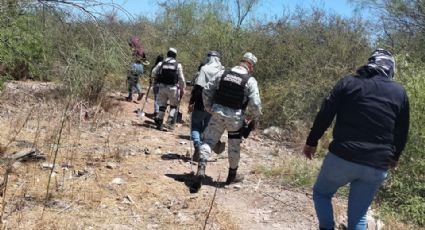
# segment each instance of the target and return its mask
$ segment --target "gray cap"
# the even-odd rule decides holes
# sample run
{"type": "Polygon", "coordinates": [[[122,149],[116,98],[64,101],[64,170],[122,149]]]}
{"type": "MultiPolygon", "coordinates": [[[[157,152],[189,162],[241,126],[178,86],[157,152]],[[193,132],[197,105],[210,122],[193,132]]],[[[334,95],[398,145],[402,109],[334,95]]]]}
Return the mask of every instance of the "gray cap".
{"type": "Polygon", "coordinates": [[[219,56],[221,56],[219,52],[217,51],[211,50],[213,51],[209,51],[207,55],[208,57],[215,56],[219,58],[221,57],[219,56]]]}
{"type": "Polygon", "coordinates": [[[250,52],[248,52],[244,54],[242,60],[245,60],[250,62],[255,65],[257,62],[257,58],[250,52]]]}

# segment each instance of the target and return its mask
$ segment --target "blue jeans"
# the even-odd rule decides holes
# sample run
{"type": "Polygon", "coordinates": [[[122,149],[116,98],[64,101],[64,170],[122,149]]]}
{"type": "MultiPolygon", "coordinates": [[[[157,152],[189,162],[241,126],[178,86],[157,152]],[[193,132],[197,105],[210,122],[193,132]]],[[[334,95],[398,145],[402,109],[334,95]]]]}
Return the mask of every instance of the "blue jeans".
{"type": "Polygon", "coordinates": [[[131,98],[133,93],[133,89],[136,89],[136,91],[139,95],[141,92],[141,86],[139,82],[134,82],[128,81],[128,98],[131,98]]]}
{"type": "Polygon", "coordinates": [[[208,125],[211,116],[212,115],[207,112],[195,109],[194,109],[191,116],[191,137],[194,144],[194,146],[199,146],[201,142],[201,136],[205,129],[208,125]]]}
{"type": "Polygon", "coordinates": [[[367,224],[366,215],[369,207],[376,193],[380,186],[384,181],[387,175],[387,171],[347,161],[329,152],[325,158],[318,177],[313,189],[313,198],[317,216],[319,221],[320,228],[330,229],[334,229],[334,221],[331,200],[338,188],[350,183],[350,187],[348,201],[348,230],[366,230],[367,224]]]}

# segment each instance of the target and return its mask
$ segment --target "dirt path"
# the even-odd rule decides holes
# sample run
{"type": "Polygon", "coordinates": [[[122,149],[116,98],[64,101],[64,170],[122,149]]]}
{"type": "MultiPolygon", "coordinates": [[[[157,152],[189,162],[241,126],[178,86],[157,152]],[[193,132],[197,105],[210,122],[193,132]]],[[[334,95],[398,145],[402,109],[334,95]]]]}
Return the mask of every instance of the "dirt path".
{"type": "MultiPolygon", "coordinates": [[[[46,188],[49,171],[42,168],[42,163],[21,163],[15,167],[9,178],[9,184],[5,199],[7,203],[5,207],[4,224],[5,229],[203,229],[207,217],[206,229],[316,229],[317,224],[309,192],[286,188],[279,181],[268,179],[262,175],[253,173],[258,165],[272,165],[286,153],[285,148],[276,143],[261,136],[258,131],[242,144],[240,170],[245,176],[245,182],[235,185],[221,187],[227,175],[228,162],[226,153],[213,156],[207,167],[207,175],[211,177],[211,181],[195,194],[188,192],[197,166],[190,163],[186,158],[191,152],[189,135],[188,114],[184,115],[185,124],[181,124],[172,132],[158,131],[152,127],[152,121],[148,117],[140,118],[133,112],[142,105],[123,101],[124,94],[116,93],[109,98],[109,110],[96,115],[90,112],[80,114],[80,118],[66,126],[58,151],[58,157],[51,184],[49,202],[45,202],[46,188]],[[270,154],[278,149],[280,154],[270,154]]],[[[18,134],[8,151],[16,150],[36,143],[37,148],[48,155],[45,164],[53,161],[55,136],[61,117],[61,108],[54,99],[42,103],[27,96],[12,97],[7,92],[2,95],[0,119],[2,126],[0,130],[0,143],[7,143],[14,131],[23,124],[23,131],[18,134]]],[[[152,111],[152,102],[149,98],[146,108],[147,113],[152,111]]],[[[19,94],[19,88],[14,87],[13,94],[19,94]]]]}
{"type": "MultiPolygon", "coordinates": [[[[260,164],[267,164],[274,160],[270,155],[272,149],[277,148],[277,143],[265,140],[254,134],[254,138],[246,140],[242,145],[240,171],[246,175],[244,183],[223,187],[223,183],[227,175],[228,163],[226,151],[221,155],[214,155],[208,164],[207,175],[211,177],[210,183],[204,185],[199,193],[192,196],[205,197],[209,206],[208,200],[212,200],[216,190],[215,204],[213,208],[228,212],[230,220],[236,224],[240,229],[316,229],[317,223],[314,216],[314,212],[310,194],[306,193],[293,191],[280,185],[276,182],[267,179],[262,176],[251,173],[260,164]],[[263,139],[263,143],[259,143],[259,139],[263,139]]],[[[188,120],[190,115],[184,114],[186,123],[180,126],[175,131],[163,133],[155,131],[150,137],[154,139],[162,139],[173,146],[173,150],[178,146],[177,152],[165,148],[160,155],[161,160],[156,161],[154,167],[162,170],[163,174],[171,179],[170,185],[185,185],[188,193],[192,180],[192,173],[196,172],[196,165],[191,165],[183,160],[187,153],[194,151],[190,147],[188,120]],[[173,159],[175,157],[180,159],[173,159]]],[[[130,117],[138,105],[128,104],[124,105],[126,113],[124,117],[130,117]]],[[[132,119],[132,123],[141,123],[138,118],[132,119]]],[[[147,111],[152,111],[151,103],[148,103],[147,111]]],[[[150,123],[149,118],[144,118],[143,123],[150,123]]],[[[187,108],[186,103],[181,108],[187,108]]],[[[226,135],[221,138],[226,141],[226,135]]]]}

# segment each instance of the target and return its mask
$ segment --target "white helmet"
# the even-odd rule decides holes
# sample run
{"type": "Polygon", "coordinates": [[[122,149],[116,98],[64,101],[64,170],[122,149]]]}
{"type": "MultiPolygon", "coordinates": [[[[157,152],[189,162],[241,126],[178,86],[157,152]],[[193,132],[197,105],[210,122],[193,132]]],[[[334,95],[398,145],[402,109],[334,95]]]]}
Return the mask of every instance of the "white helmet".
{"type": "Polygon", "coordinates": [[[243,55],[243,60],[249,61],[250,62],[255,65],[257,62],[257,58],[250,52],[248,52],[243,55]]]}

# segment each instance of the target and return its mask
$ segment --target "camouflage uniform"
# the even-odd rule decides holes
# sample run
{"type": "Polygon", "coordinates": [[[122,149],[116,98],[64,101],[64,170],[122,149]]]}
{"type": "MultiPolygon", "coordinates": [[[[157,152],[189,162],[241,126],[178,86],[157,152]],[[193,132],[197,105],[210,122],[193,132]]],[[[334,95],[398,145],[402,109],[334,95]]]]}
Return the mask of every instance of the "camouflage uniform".
{"type": "Polygon", "coordinates": [[[159,62],[153,69],[153,73],[156,77],[156,80],[158,88],[158,99],[159,111],[158,116],[155,120],[158,129],[162,129],[162,125],[166,110],[168,100],[170,105],[170,111],[168,119],[168,123],[172,124],[172,120],[173,121],[177,111],[176,110],[179,103],[180,96],[179,91],[185,88],[185,82],[182,65],[176,61],[176,59],[172,57],[167,57],[163,62],[159,62]],[[170,65],[171,71],[175,71],[175,75],[176,79],[168,81],[167,78],[165,81],[160,77],[164,77],[164,66],[168,64],[170,65]],[[174,70],[172,68],[176,68],[174,70]]]}
{"type": "MultiPolygon", "coordinates": [[[[211,153],[211,149],[218,141],[225,130],[228,130],[228,144],[229,166],[229,175],[226,183],[232,183],[234,178],[229,180],[230,173],[236,175],[236,171],[238,167],[240,158],[241,128],[245,119],[245,108],[248,107],[252,110],[253,118],[255,119],[262,115],[261,110],[261,102],[256,79],[249,75],[247,66],[243,62],[238,66],[233,67],[230,71],[221,71],[214,81],[209,82],[203,91],[204,109],[212,114],[211,119],[204,133],[204,138],[203,143],[200,148],[200,158],[198,166],[198,184],[194,186],[200,186],[199,177],[205,176],[206,163],[211,153]],[[242,108],[238,109],[222,105],[219,95],[220,87],[225,88],[223,83],[223,81],[229,74],[232,75],[243,75],[248,76],[246,82],[242,82],[239,87],[244,92],[239,96],[243,96],[242,108]]],[[[238,82],[238,78],[236,76],[234,82],[238,82]]],[[[233,92],[229,92],[229,95],[234,95],[233,92]]],[[[226,99],[226,97],[222,97],[221,101],[226,99]]],[[[256,63],[256,59],[254,55],[255,61],[256,63]]],[[[224,81],[225,83],[229,81],[224,81]]]]}

